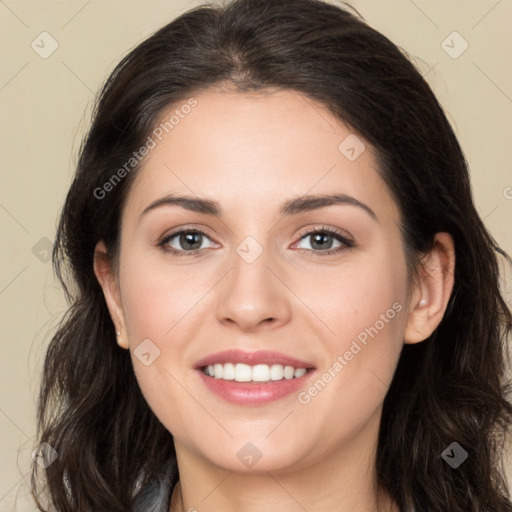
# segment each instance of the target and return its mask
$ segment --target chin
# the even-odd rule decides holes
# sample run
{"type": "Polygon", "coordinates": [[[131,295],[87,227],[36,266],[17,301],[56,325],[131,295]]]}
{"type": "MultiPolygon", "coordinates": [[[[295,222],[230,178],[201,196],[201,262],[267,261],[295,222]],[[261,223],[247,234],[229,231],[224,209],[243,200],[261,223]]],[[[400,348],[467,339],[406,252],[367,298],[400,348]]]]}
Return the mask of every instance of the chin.
{"type": "Polygon", "coordinates": [[[271,472],[285,472],[299,466],[303,458],[304,444],[298,442],[298,449],[294,449],[294,443],[272,443],[263,435],[259,438],[254,435],[243,440],[230,439],[228,443],[223,444],[219,443],[213,453],[210,445],[206,451],[200,450],[201,455],[213,464],[227,471],[256,475],[271,472]]]}

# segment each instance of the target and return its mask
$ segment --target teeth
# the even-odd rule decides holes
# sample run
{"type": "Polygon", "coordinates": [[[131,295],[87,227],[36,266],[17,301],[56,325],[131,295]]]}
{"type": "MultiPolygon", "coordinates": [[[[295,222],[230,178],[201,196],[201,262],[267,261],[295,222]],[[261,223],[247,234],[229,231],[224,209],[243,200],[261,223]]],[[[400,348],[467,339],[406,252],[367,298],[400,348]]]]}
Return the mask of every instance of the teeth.
{"type": "Polygon", "coordinates": [[[251,372],[252,380],[254,381],[261,382],[265,382],[270,380],[270,368],[268,365],[264,364],[260,364],[253,366],[251,372]]]}
{"type": "Polygon", "coordinates": [[[222,377],[225,380],[234,380],[235,378],[235,365],[231,363],[227,363],[223,365],[218,365],[222,367],[223,367],[222,373],[220,377],[218,378],[222,377]]]}
{"type": "Polygon", "coordinates": [[[227,363],[223,364],[216,364],[207,366],[202,370],[205,374],[217,379],[230,380],[234,380],[238,382],[261,382],[278,381],[284,379],[288,380],[301,377],[307,373],[307,368],[295,368],[291,366],[284,366],[280,364],[266,365],[268,364],[259,364],[252,366],[245,364],[240,364],[227,363]]]}
{"type": "Polygon", "coordinates": [[[289,380],[290,378],[291,380],[294,376],[294,368],[289,366],[285,366],[284,371],[284,378],[289,380]]]}

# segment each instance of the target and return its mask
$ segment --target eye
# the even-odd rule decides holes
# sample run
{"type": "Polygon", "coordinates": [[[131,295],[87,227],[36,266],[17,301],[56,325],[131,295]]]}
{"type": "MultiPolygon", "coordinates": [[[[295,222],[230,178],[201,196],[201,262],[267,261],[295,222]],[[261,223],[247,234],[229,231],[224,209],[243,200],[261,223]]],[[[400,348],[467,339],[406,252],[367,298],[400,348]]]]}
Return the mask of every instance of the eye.
{"type": "Polygon", "coordinates": [[[321,227],[301,234],[301,238],[299,242],[310,240],[309,246],[310,244],[311,249],[299,247],[301,253],[306,249],[306,253],[312,253],[322,255],[328,255],[340,252],[346,249],[355,246],[353,242],[335,229],[321,227]],[[339,246],[332,247],[337,242],[339,246]]]}
{"type": "MultiPolygon", "coordinates": [[[[328,255],[341,252],[346,249],[354,246],[354,243],[340,232],[334,229],[323,227],[301,233],[299,243],[310,240],[311,249],[298,246],[299,252],[309,255],[328,255]],[[339,244],[333,248],[335,243],[339,244]]],[[[164,251],[179,256],[193,256],[202,252],[205,248],[202,243],[211,238],[203,231],[197,228],[176,231],[165,236],[158,244],[164,251]]]]}
{"type": "Polygon", "coordinates": [[[158,244],[163,250],[179,256],[186,255],[188,256],[197,254],[204,248],[203,243],[206,239],[211,240],[202,230],[195,228],[197,229],[191,229],[178,231],[165,236],[158,244]]]}

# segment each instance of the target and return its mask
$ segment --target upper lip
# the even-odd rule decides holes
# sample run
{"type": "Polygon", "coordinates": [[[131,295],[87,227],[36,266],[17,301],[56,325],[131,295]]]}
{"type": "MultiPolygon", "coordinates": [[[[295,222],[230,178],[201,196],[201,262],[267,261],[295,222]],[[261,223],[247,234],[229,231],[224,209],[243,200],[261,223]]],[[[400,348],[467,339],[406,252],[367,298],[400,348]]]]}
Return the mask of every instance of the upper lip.
{"type": "Polygon", "coordinates": [[[212,354],[198,361],[196,365],[196,370],[209,365],[228,363],[241,363],[250,365],[263,364],[271,365],[274,364],[280,364],[284,366],[291,366],[295,368],[312,368],[313,364],[273,351],[259,351],[249,352],[236,349],[231,349],[212,354]]]}

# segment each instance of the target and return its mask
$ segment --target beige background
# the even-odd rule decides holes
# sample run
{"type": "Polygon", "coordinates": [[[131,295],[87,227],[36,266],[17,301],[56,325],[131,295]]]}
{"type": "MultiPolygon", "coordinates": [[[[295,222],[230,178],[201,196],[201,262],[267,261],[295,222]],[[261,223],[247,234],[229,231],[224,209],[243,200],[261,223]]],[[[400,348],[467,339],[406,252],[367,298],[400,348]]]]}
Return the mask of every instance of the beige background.
{"type": "MultiPolygon", "coordinates": [[[[203,2],[182,0],[150,1],[95,0],[27,1],[4,0],[0,2],[1,49],[0,90],[1,169],[0,210],[2,253],[0,281],[1,334],[0,383],[0,511],[35,511],[28,497],[28,467],[35,440],[35,404],[40,366],[48,340],[47,330],[55,324],[65,306],[61,292],[53,280],[50,262],[44,261],[54,238],[57,215],[70,182],[78,146],[87,124],[95,92],[122,55],[155,30],[189,8],[203,2]],[[45,60],[30,46],[44,30],[58,42],[58,49],[45,60]]],[[[512,175],[511,171],[512,111],[512,33],[508,25],[512,19],[512,0],[445,1],[409,0],[352,0],[353,4],[371,25],[382,32],[411,55],[433,88],[446,111],[469,161],[476,204],[490,231],[505,250],[512,254],[512,175]],[[464,40],[470,45],[459,57],[453,59],[443,47],[456,56],[463,48],[464,40]],[[450,35],[456,30],[462,37],[450,35]]]]}

